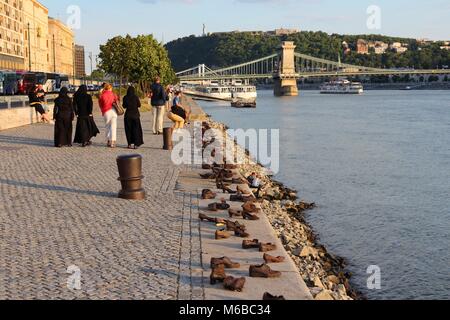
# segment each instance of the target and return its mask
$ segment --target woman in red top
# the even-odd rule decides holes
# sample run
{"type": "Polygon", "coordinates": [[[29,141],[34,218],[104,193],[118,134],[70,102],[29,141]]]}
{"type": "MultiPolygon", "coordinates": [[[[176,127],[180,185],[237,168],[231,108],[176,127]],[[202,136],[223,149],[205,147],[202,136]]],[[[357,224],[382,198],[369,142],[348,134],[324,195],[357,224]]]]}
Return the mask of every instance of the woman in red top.
{"type": "Polygon", "coordinates": [[[104,89],[99,99],[99,103],[105,122],[106,135],[108,143],[108,147],[112,148],[116,148],[117,134],[117,120],[118,116],[114,107],[112,104],[120,102],[118,96],[113,93],[111,84],[105,84],[104,89]]]}

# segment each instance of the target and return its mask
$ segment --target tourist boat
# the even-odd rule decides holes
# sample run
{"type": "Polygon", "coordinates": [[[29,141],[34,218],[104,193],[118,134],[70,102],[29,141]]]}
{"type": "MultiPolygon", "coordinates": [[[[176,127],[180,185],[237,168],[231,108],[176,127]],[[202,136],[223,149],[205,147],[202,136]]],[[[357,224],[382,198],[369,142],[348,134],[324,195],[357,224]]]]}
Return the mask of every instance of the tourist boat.
{"type": "Polygon", "coordinates": [[[204,100],[208,100],[231,101],[238,99],[239,100],[256,100],[257,96],[257,90],[256,86],[248,85],[244,85],[238,82],[236,82],[231,85],[220,85],[216,82],[212,82],[211,84],[206,86],[200,85],[198,86],[186,87],[183,92],[194,97],[194,99],[204,100]]]}
{"type": "Polygon", "coordinates": [[[208,86],[197,86],[189,88],[185,88],[184,93],[192,96],[196,99],[205,100],[209,100],[232,101],[232,94],[230,86],[210,85],[208,86]]]}
{"type": "Polygon", "coordinates": [[[364,93],[364,89],[361,83],[357,82],[352,82],[346,79],[339,79],[339,80],[327,82],[322,85],[320,89],[321,94],[360,94],[364,93]]]}
{"type": "Polygon", "coordinates": [[[233,100],[241,100],[252,101],[252,100],[256,101],[257,97],[257,90],[256,86],[248,85],[235,85],[231,87],[232,97],[233,100]]]}

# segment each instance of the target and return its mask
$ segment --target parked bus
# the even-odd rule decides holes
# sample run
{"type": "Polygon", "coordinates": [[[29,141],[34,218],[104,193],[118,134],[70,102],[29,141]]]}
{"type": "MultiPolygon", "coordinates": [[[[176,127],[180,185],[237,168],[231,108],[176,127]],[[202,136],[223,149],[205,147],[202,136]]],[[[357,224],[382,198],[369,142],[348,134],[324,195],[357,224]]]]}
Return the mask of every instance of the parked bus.
{"type": "Polygon", "coordinates": [[[60,91],[62,87],[70,87],[69,77],[66,75],[52,73],[30,72],[23,75],[23,94],[28,94],[38,85],[42,85],[45,92],[50,93],[55,93],[60,91]]]}

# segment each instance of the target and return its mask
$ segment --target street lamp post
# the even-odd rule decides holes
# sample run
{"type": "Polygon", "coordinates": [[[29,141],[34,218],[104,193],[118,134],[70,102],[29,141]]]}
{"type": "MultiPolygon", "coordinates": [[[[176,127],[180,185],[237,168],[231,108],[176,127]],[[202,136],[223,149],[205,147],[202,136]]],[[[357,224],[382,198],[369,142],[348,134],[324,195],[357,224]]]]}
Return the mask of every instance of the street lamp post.
{"type": "Polygon", "coordinates": [[[75,68],[75,43],[72,43],[72,47],[73,61],[73,84],[75,87],[75,75],[76,77],[75,73],[76,75],[75,68]]]}
{"type": "Polygon", "coordinates": [[[89,52],[90,66],[90,71],[91,85],[93,82],[92,76],[93,70],[93,53],[91,52],[89,52]]]}
{"type": "Polygon", "coordinates": [[[56,73],[56,49],[55,36],[53,33],[53,59],[54,69],[54,73],[56,73]]]}
{"type": "Polygon", "coordinates": [[[29,70],[31,73],[32,69],[31,52],[31,35],[30,30],[31,30],[29,21],[27,25],[28,31],[28,47],[29,63],[29,70]]]}

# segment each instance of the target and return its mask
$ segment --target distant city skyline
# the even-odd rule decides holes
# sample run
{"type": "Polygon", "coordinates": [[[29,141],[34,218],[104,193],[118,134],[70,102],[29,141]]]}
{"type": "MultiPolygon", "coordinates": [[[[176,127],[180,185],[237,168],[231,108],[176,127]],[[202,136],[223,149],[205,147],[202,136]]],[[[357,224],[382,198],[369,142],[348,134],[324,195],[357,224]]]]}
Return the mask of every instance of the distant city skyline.
{"type": "Polygon", "coordinates": [[[323,31],[328,33],[351,34],[377,34],[413,38],[428,38],[434,40],[450,40],[450,18],[450,0],[398,0],[394,1],[384,0],[348,0],[344,1],[326,0],[216,0],[212,1],[200,0],[148,0],[114,1],[62,0],[58,1],[40,0],[48,8],[50,16],[58,18],[65,22],[71,18],[66,9],[74,5],[79,6],[81,13],[80,28],[75,30],[76,42],[86,47],[86,57],[91,51],[95,57],[99,52],[99,46],[113,36],[129,34],[153,34],[156,39],[165,42],[189,35],[202,35],[204,23],[207,33],[214,32],[257,30],[266,31],[281,28],[292,28],[304,31],[323,31]],[[372,15],[367,11],[370,6],[378,6],[380,28],[369,28],[367,22],[372,15]]]}

